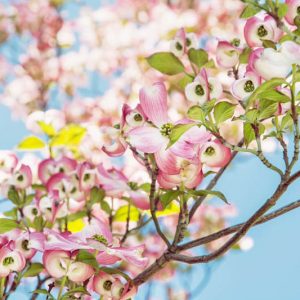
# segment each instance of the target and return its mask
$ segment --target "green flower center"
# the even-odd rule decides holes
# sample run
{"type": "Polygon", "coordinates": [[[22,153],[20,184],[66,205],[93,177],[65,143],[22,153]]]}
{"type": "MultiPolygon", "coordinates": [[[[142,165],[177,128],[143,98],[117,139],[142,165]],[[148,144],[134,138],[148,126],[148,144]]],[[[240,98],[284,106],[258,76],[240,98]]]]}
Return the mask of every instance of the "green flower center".
{"type": "Polygon", "coordinates": [[[103,287],[106,291],[110,291],[112,286],[112,281],[108,280],[106,280],[103,285],[103,287]]]}
{"type": "Polygon", "coordinates": [[[22,248],[27,251],[31,249],[28,248],[28,245],[29,241],[27,240],[23,240],[22,243],[22,248]]]}
{"type": "Polygon", "coordinates": [[[108,244],[108,242],[106,238],[102,235],[95,234],[93,237],[93,239],[107,246],[108,244]]]}
{"type": "Polygon", "coordinates": [[[246,92],[253,92],[255,88],[253,82],[250,80],[248,80],[245,82],[244,89],[246,92]]]}
{"type": "Polygon", "coordinates": [[[178,51],[181,51],[183,48],[183,46],[178,42],[176,42],[175,47],[178,51]]]}
{"type": "Polygon", "coordinates": [[[300,6],[298,6],[297,9],[297,14],[300,15],[300,6]]]}
{"type": "Polygon", "coordinates": [[[33,208],[32,210],[32,214],[36,216],[38,213],[38,212],[37,208],[33,208]]]}
{"type": "Polygon", "coordinates": [[[141,114],[138,113],[134,115],[134,120],[137,122],[139,122],[143,120],[143,116],[142,118],[141,114]]]}
{"type": "Polygon", "coordinates": [[[188,38],[186,38],[186,44],[188,48],[191,44],[191,40],[188,38]]]}
{"type": "Polygon", "coordinates": [[[263,37],[267,35],[268,33],[269,32],[265,29],[264,25],[263,25],[259,26],[259,27],[257,31],[257,33],[259,37],[263,37]]]}
{"type": "Polygon", "coordinates": [[[205,92],[203,88],[202,85],[198,84],[198,86],[197,84],[195,88],[195,92],[198,96],[202,96],[206,93],[205,92]]]}
{"type": "Polygon", "coordinates": [[[6,266],[10,265],[10,264],[14,263],[14,259],[11,257],[6,257],[3,261],[3,265],[6,266]]]}
{"type": "Polygon", "coordinates": [[[234,38],[231,43],[233,46],[238,47],[240,44],[240,39],[236,38],[234,38]]]}
{"type": "Polygon", "coordinates": [[[215,151],[216,150],[212,147],[210,146],[205,150],[205,154],[210,156],[214,155],[215,151]]]}
{"type": "Polygon", "coordinates": [[[173,124],[169,123],[167,123],[162,126],[160,131],[163,136],[169,136],[171,133],[173,128],[173,124]]]}
{"type": "Polygon", "coordinates": [[[84,181],[88,181],[90,178],[91,177],[90,174],[86,173],[85,175],[84,173],[84,178],[83,179],[84,181]]]}
{"type": "Polygon", "coordinates": [[[128,182],[128,186],[133,190],[138,190],[138,184],[135,182],[128,182]]]}
{"type": "Polygon", "coordinates": [[[23,175],[19,175],[17,178],[18,181],[22,182],[24,180],[24,176],[23,175]]]}

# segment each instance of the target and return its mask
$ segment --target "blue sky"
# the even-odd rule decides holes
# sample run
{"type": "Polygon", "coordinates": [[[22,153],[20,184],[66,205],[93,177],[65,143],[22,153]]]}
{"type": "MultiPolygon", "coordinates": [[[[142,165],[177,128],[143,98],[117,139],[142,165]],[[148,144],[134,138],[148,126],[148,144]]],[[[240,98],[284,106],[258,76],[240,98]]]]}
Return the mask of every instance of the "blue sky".
{"type": "MultiPolygon", "coordinates": [[[[299,234],[300,216],[300,208],[268,223],[259,226],[251,230],[249,234],[255,241],[255,247],[247,252],[232,252],[216,263],[208,264],[213,271],[208,284],[201,294],[191,299],[220,300],[270,300],[300,300],[300,286],[299,282],[300,264],[300,238],[299,234]]],[[[245,220],[272,194],[278,181],[277,176],[267,169],[263,167],[257,159],[243,156],[237,158],[235,163],[229,169],[219,182],[216,189],[223,191],[231,203],[238,207],[239,215],[230,222],[233,224],[245,220]]],[[[6,107],[0,105],[0,149],[11,149],[27,134],[22,121],[12,120],[10,112],[6,107]]],[[[197,286],[203,274],[204,266],[194,266],[193,276],[186,278],[181,274],[174,279],[174,288],[177,289],[187,281],[193,286],[197,286]]],[[[277,207],[285,205],[300,198],[298,181],[288,191],[284,197],[278,202],[277,207]]],[[[154,284],[151,289],[155,299],[167,300],[163,291],[158,284],[154,284]]],[[[276,152],[268,157],[276,164],[281,164],[281,153],[276,152]]],[[[146,287],[143,287],[136,300],[144,300],[146,287]]],[[[28,299],[28,295],[18,293],[14,298],[19,300],[28,299]]]]}

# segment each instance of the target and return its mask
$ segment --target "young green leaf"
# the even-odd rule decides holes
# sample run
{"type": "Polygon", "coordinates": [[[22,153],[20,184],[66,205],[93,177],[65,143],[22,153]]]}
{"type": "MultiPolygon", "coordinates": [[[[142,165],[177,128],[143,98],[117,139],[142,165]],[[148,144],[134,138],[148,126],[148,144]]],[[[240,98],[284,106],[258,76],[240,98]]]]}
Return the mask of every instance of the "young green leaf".
{"type": "Polygon", "coordinates": [[[34,277],[41,273],[44,269],[44,266],[40,263],[32,263],[26,271],[24,272],[23,277],[34,277]]]}
{"type": "Polygon", "coordinates": [[[179,197],[180,193],[180,191],[176,190],[170,190],[164,193],[164,194],[160,196],[160,201],[162,204],[164,209],[165,208],[171,203],[171,202],[179,197]]]}
{"type": "Polygon", "coordinates": [[[216,197],[220,199],[226,203],[227,204],[229,204],[225,196],[222,192],[217,191],[205,190],[192,190],[188,192],[190,193],[189,194],[195,197],[208,196],[208,195],[216,197]]]}
{"type": "MultiPolygon", "coordinates": [[[[116,212],[114,216],[114,221],[121,222],[125,222],[127,221],[129,205],[123,205],[125,206],[121,206],[116,212]]],[[[130,205],[129,217],[130,221],[136,222],[139,220],[140,216],[140,214],[137,208],[132,205],[130,205]]]]}
{"type": "Polygon", "coordinates": [[[157,52],[159,53],[155,53],[147,58],[147,60],[150,66],[164,74],[171,75],[175,75],[184,72],[184,66],[182,63],[173,53],[169,52],[157,52]]]}
{"type": "Polygon", "coordinates": [[[39,125],[43,132],[44,133],[49,136],[54,136],[56,133],[56,131],[54,127],[50,124],[48,124],[42,121],[38,121],[38,125],[39,125]]]}
{"type": "Polygon", "coordinates": [[[0,234],[2,234],[10,231],[14,229],[22,227],[14,220],[5,218],[0,218],[0,234]]]}
{"type": "Polygon", "coordinates": [[[205,65],[208,61],[208,55],[206,51],[202,49],[196,49],[192,48],[188,51],[188,55],[190,62],[191,62],[199,68],[199,69],[205,65]]]}
{"type": "Polygon", "coordinates": [[[225,101],[215,104],[217,105],[214,108],[214,117],[217,124],[221,123],[229,119],[233,116],[235,108],[236,105],[225,101]]]}
{"type": "Polygon", "coordinates": [[[179,140],[179,139],[185,132],[197,124],[191,123],[187,124],[181,124],[175,125],[172,129],[171,133],[169,137],[170,141],[168,147],[170,147],[179,140]]]}
{"type": "Polygon", "coordinates": [[[76,257],[76,261],[82,262],[91,266],[97,270],[98,270],[99,266],[97,261],[94,255],[91,253],[85,250],[79,250],[79,251],[76,257]]]}
{"type": "Polygon", "coordinates": [[[246,19],[255,15],[260,11],[260,8],[257,7],[253,5],[250,4],[246,6],[242,12],[240,16],[240,18],[242,18],[246,19]]]}
{"type": "Polygon", "coordinates": [[[75,287],[75,288],[70,290],[63,295],[61,299],[62,300],[78,299],[77,297],[75,298],[71,297],[75,294],[87,295],[90,296],[90,294],[86,289],[84,286],[78,286],[80,287],[75,287]]]}
{"type": "Polygon", "coordinates": [[[46,145],[44,141],[43,141],[39,138],[35,136],[29,136],[21,141],[17,147],[20,150],[36,150],[41,149],[45,147],[46,147],[46,145]]]}
{"type": "Polygon", "coordinates": [[[78,146],[80,143],[86,132],[86,129],[78,125],[74,124],[70,124],[59,131],[57,135],[56,135],[51,139],[50,144],[52,146],[62,146],[71,147],[78,146]]]}
{"type": "Polygon", "coordinates": [[[11,186],[9,189],[7,198],[14,204],[17,206],[20,204],[20,198],[18,193],[14,186],[11,186]]]}
{"type": "Polygon", "coordinates": [[[188,114],[187,112],[189,118],[193,120],[202,121],[200,122],[205,122],[205,114],[203,110],[202,110],[200,106],[193,106],[188,110],[188,114]]]}
{"type": "Polygon", "coordinates": [[[280,3],[278,6],[277,14],[279,18],[282,18],[287,14],[288,10],[288,4],[284,3],[280,3]]]}
{"type": "Polygon", "coordinates": [[[272,89],[285,83],[286,83],[285,79],[281,78],[273,78],[270,80],[265,82],[258,87],[251,95],[248,99],[247,102],[247,107],[253,104],[256,100],[260,98],[260,94],[261,94],[266,91],[268,91],[272,89]]]}

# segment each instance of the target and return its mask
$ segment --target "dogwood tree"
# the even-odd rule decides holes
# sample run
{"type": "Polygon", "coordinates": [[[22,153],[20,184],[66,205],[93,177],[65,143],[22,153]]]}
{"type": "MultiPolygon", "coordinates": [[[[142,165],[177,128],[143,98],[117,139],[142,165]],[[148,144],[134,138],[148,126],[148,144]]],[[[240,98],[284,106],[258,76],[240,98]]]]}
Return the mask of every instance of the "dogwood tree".
{"type": "MultiPolygon", "coordinates": [[[[299,207],[300,200],[279,207],[276,202],[300,176],[297,164],[299,156],[300,46],[300,0],[262,1],[244,0],[236,9],[242,8],[240,16],[228,30],[228,39],[208,37],[197,24],[178,28],[176,21],[187,13],[191,16],[203,5],[192,2],[187,6],[169,1],[128,1],[137,14],[129,15],[127,1],[118,1],[116,5],[90,16],[91,11],[82,10],[79,22],[64,19],[64,1],[23,1],[2,12],[0,37],[3,44],[11,42],[10,37],[30,40],[28,52],[20,51],[17,62],[3,59],[3,101],[24,118],[27,127],[32,133],[17,144],[17,151],[0,150],[0,192],[6,205],[0,220],[0,299],[7,299],[14,291],[30,282],[33,287],[31,300],[40,296],[46,299],[133,299],[141,285],[153,280],[171,279],[182,264],[206,264],[219,258],[232,249],[242,250],[252,246],[252,240],[246,236],[249,230],[299,207]],[[260,160],[262,165],[278,176],[278,184],[257,210],[240,224],[228,226],[228,219],[236,212],[223,192],[215,189],[217,183],[237,156],[245,153],[260,160]],[[117,70],[119,65],[127,70],[113,81],[111,89],[119,92],[106,95],[101,101],[83,102],[79,90],[89,80],[84,65],[89,63],[88,72],[110,73],[117,70]],[[79,42],[88,42],[78,53],[63,49],[77,38],[72,34],[79,24],[88,26],[88,34],[80,36],[79,42]],[[264,149],[271,140],[282,153],[283,167],[276,165],[266,157],[264,149]],[[51,93],[68,101],[62,110],[48,109],[51,93]],[[166,29],[156,27],[158,16],[171,16],[160,22],[166,29]],[[206,199],[217,198],[222,205],[213,205],[206,199]],[[157,35],[154,30],[168,32],[168,37],[157,35]],[[120,26],[125,20],[135,29],[120,26]],[[107,24],[98,31],[91,25],[107,24]],[[122,41],[122,30],[131,37],[122,41]],[[293,144],[292,151],[288,151],[288,142],[293,144]],[[204,254],[199,254],[198,248],[204,249],[204,254]],[[128,86],[129,92],[124,92],[124,86],[128,86]],[[134,92],[139,85],[139,94],[134,92]]],[[[204,23],[213,32],[231,20],[227,11],[224,5],[224,19],[210,23],[214,16],[212,10],[204,23]]],[[[189,298],[186,292],[180,299],[189,298]]]]}

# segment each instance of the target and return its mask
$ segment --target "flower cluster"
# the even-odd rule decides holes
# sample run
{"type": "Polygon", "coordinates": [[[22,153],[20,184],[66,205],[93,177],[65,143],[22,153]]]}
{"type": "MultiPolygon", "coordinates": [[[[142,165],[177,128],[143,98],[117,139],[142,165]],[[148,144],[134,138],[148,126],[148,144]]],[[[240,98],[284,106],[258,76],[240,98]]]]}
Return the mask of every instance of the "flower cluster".
{"type": "Polygon", "coordinates": [[[252,240],[245,235],[250,227],[276,216],[264,215],[295,178],[291,174],[299,156],[300,130],[298,126],[300,79],[300,41],[299,0],[288,0],[284,3],[269,1],[261,5],[249,0],[236,27],[226,36],[214,43],[210,38],[203,49],[198,46],[207,37],[200,32],[209,27],[225,23],[229,16],[204,19],[203,26],[191,32],[198,10],[211,11],[211,7],[191,0],[191,11],[183,4],[166,4],[159,1],[118,1],[118,6],[100,9],[95,12],[83,9],[77,22],[65,22],[59,12],[65,1],[29,1],[29,5],[18,3],[15,10],[0,22],[0,40],[3,44],[9,37],[9,29],[22,35],[29,33],[36,42],[25,56],[14,80],[10,81],[4,92],[12,107],[25,102],[26,126],[33,134],[20,142],[17,149],[31,154],[23,155],[0,150],[0,193],[6,205],[0,221],[0,297],[6,300],[29,276],[37,279],[34,294],[43,294],[52,299],[86,299],[129,300],[136,294],[139,286],[151,278],[158,280],[171,280],[178,266],[173,260],[189,263],[206,262],[221,256],[229,249],[248,250],[252,245],[252,240]],[[247,153],[255,156],[268,168],[280,176],[281,182],[274,196],[244,224],[227,228],[228,219],[236,214],[236,210],[223,193],[214,189],[217,181],[238,153],[247,153]],[[56,83],[70,97],[75,97],[75,90],[81,87],[85,63],[90,65],[90,70],[110,74],[120,68],[127,69],[119,78],[130,76],[119,85],[113,86],[110,100],[99,103],[92,101],[82,104],[80,99],[65,106],[64,110],[46,109],[51,86],[56,83]],[[74,52],[61,52],[64,42],[72,43],[72,28],[80,25],[86,29],[78,38],[87,43],[88,56],[78,60],[74,52]],[[285,169],[278,168],[264,155],[270,141],[282,148],[285,169]],[[286,139],[292,131],[294,138],[294,156],[289,160],[286,139]],[[137,57],[148,55],[158,41],[163,44],[160,50],[141,62],[137,57]],[[205,255],[201,256],[191,248],[204,245],[205,255]],[[187,25],[173,32],[178,16],[182,16],[181,25],[187,25]],[[133,15],[125,14],[129,5],[134,5],[133,15]],[[166,42],[162,37],[163,33],[171,35],[173,40],[166,42]],[[208,202],[211,197],[222,201],[222,205],[208,202]],[[9,20],[11,27],[2,29],[2,23],[9,20]],[[115,39],[115,30],[123,33],[119,40],[115,39]],[[143,70],[147,70],[145,82],[140,78],[143,70]],[[132,90],[123,93],[124,84],[132,90]],[[192,23],[187,23],[192,15],[195,19],[192,23]],[[204,179],[212,179],[207,187],[204,179]],[[32,17],[38,10],[40,18],[32,17]],[[104,26],[93,26],[104,21],[104,26]],[[140,95],[134,95],[138,86],[140,95]]]}

